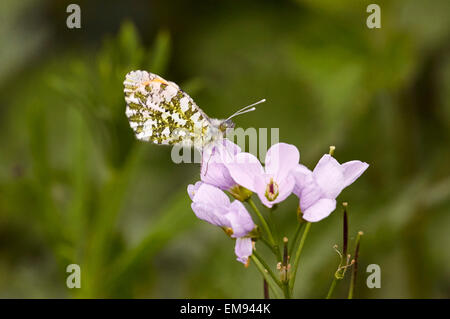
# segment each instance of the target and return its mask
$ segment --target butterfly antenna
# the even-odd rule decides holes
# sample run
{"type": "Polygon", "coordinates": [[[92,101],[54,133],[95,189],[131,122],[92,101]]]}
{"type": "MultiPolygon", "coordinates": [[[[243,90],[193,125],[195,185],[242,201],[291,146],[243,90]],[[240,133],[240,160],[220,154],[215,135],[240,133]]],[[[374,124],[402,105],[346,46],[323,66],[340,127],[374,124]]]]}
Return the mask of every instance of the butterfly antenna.
{"type": "Polygon", "coordinates": [[[266,102],[266,99],[263,99],[250,105],[244,107],[239,110],[226,119],[225,121],[229,120],[234,117],[240,115],[256,110],[257,109],[253,106],[266,102]]]}
{"type": "Polygon", "coordinates": [[[240,115],[256,110],[255,106],[254,108],[253,106],[252,108],[241,111],[240,111],[236,114],[235,115],[235,116],[240,115]]]}

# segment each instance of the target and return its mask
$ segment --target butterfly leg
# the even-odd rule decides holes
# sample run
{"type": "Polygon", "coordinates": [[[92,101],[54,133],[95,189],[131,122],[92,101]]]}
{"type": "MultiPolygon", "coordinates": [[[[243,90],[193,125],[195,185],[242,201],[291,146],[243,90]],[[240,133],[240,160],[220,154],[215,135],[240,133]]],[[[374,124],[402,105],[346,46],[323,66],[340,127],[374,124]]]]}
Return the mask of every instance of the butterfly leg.
{"type": "MultiPolygon", "coordinates": [[[[210,153],[209,156],[208,161],[206,163],[206,168],[204,173],[203,176],[206,176],[208,170],[209,162],[213,154],[214,150],[214,148],[212,148],[210,153]]],[[[205,153],[205,148],[203,148],[202,151],[202,166],[204,162],[203,160],[205,153]]],[[[203,170],[204,169],[200,170],[203,171],[203,170]]]]}

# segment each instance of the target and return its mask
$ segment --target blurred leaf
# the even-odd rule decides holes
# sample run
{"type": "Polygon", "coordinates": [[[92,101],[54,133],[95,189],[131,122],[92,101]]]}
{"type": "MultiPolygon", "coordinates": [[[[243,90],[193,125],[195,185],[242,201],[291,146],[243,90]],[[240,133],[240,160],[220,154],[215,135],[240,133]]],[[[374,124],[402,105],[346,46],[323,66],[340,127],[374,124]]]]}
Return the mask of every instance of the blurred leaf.
{"type": "Polygon", "coordinates": [[[148,261],[152,258],[167,245],[169,241],[173,240],[177,237],[184,231],[192,227],[195,221],[190,211],[189,199],[187,195],[184,187],[176,192],[166,201],[166,205],[162,207],[158,220],[150,225],[149,225],[147,233],[143,239],[134,247],[124,253],[121,257],[111,268],[108,278],[108,285],[112,285],[112,296],[119,295],[124,286],[131,286],[143,275],[142,273],[149,272],[148,265],[148,261]]]}
{"type": "Polygon", "coordinates": [[[149,66],[149,70],[153,73],[159,74],[163,74],[164,71],[167,70],[168,64],[170,57],[170,36],[169,31],[165,30],[159,32],[156,38],[153,50],[152,49],[153,54],[151,56],[151,61],[149,66]]]}

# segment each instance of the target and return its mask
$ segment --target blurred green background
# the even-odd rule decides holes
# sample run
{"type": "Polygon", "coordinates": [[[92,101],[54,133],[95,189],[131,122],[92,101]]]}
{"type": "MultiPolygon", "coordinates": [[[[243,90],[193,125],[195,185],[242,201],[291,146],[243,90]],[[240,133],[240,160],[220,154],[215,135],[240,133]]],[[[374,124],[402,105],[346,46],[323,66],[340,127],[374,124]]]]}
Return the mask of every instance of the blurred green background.
{"type": "MultiPolygon", "coordinates": [[[[329,145],[337,145],[335,156],[341,163],[356,158],[372,165],[359,180],[337,198],[349,202],[350,234],[353,239],[359,229],[365,232],[361,244],[359,276],[355,296],[361,298],[450,298],[450,37],[449,0],[424,1],[414,0],[377,1],[381,8],[382,29],[366,28],[366,6],[373,1],[292,0],[276,1],[80,1],[82,29],[66,28],[66,6],[73,1],[1,0],[0,9],[0,298],[41,297],[262,298],[262,279],[252,264],[247,270],[234,259],[233,244],[221,230],[197,219],[191,210],[185,187],[199,179],[199,164],[174,164],[170,158],[170,149],[136,141],[126,119],[122,83],[127,71],[144,68],[178,83],[212,117],[224,118],[241,106],[266,97],[267,101],[254,112],[236,119],[237,126],[280,128],[280,140],[298,146],[302,162],[312,168],[329,145]],[[73,263],[81,265],[81,289],[66,288],[66,265],[73,263]],[[381,289],[366,288],[366,265],[381,265],[381,289]]],[[[339,261],[332,245],[341,243],[342,208],[338,208],[330,217],[312,226],[301,263],[294,296],[304,298],[323,298],[326,294],[339,261]]],[[[279,237],[294,235],[297,199],[293,195],[273,214],[279,237]]],[[[335,297],[346,297],[348,278],[335,290],[335,297]]]]}

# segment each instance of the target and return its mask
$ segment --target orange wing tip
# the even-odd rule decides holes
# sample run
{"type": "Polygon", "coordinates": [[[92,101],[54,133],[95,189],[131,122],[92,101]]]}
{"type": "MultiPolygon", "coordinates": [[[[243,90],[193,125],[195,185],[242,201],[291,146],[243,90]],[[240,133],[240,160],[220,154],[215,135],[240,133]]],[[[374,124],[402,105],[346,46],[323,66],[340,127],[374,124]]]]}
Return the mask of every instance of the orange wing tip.
{"type": "Polygon", "coordinates": [[[142,85],[146,86],[152,83],[157,82],[167,85],[169,84],[165,81],[161,79],[152,79],[154,80],[145,81],[141,83],[142,85]]]}

